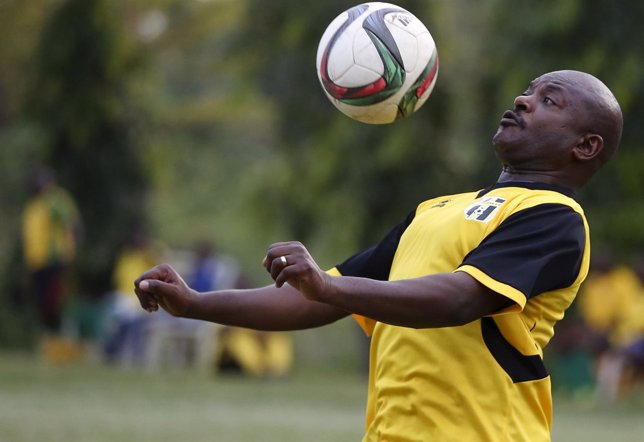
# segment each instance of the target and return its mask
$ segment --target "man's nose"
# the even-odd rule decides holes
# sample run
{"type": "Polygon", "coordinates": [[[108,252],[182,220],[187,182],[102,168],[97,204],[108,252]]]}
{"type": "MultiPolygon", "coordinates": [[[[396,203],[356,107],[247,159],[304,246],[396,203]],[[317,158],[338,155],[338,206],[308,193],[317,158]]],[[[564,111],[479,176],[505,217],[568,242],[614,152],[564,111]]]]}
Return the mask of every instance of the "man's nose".
{"type": "Polygon", "coordinates": [[[520,110],[526,112],[526,111],[530,111],[531,107],[531,101],[530,96],[526,95],[520,95],[515,98],[514,103],[515,109],[520,110]]]}

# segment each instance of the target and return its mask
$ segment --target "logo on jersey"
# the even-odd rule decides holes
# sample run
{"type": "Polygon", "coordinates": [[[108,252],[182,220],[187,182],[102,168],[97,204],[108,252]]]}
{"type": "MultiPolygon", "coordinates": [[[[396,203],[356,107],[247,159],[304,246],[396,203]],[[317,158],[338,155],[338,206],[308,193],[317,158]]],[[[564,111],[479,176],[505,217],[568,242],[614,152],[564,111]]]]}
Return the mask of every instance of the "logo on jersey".
{"type": "Polygon", "coordinates": [[[491,196],[487,196],[473,203],[464,210],[465,219],[486,223],[493,219],[501,206],[506,200],[505,198],[491,196]]]}
{"type": "Polygon", "coordinates": [[[448,204],[451,200],[452,199],[445,199],[447,200],[443,200],[431,206],[430,208],[439,208],[443,207],[448,204]]]}

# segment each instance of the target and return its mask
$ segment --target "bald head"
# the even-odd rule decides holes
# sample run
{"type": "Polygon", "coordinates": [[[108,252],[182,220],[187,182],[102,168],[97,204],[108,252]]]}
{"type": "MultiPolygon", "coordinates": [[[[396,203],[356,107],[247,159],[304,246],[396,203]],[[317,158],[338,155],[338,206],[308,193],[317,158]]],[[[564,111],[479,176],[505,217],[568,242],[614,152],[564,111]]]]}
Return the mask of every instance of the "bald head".
{"type": "Polygon", "coordinates": [[[578,91],[582,113],[581,128],[587,132],[594,133],[602,137],[604,144],[603,150],[597,158],[599,168],[614,154],[620,143],[623,125],[623,118],[621,109],[614,95],[604,83],[592,75],[584,72],[569,70],[562,70],[545,74],[541,78],[548,77],[569,85],[578,91]]]}

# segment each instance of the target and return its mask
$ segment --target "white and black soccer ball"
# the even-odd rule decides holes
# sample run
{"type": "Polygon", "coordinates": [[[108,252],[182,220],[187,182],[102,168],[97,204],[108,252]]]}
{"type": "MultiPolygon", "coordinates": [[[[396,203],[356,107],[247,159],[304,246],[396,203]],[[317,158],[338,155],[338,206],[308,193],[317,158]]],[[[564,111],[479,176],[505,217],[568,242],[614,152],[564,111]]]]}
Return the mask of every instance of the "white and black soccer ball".
{"type": "Polygon", "coordinates": [[[389,3],[371,2],[358,5],[343,12],[331,22],[322,36],[318,47],[316,64],[318,76],[326,95],[339,110],[353,119],[366,123],[387,124],[410,115],[420,108],[430,95],[437,78],[439,62],[435,42],[425,25],[416,17],[405,9],[389,3]]]}

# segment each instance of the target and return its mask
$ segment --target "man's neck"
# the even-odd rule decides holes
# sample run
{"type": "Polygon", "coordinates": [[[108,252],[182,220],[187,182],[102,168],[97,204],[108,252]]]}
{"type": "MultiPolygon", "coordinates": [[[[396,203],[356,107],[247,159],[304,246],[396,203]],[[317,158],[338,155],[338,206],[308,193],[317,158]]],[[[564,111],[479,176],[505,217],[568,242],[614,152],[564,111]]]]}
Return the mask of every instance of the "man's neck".
{"type": "Polygon", "coordinates": [[[508,166],[504,166],[502,171],[497,181],[499,182],[516,181],[543,183],[569,189],[576,193],[580,186],[576,184],[570,179],[563,174],[557,172],[543,171],[518,170],[508,166]]]}

